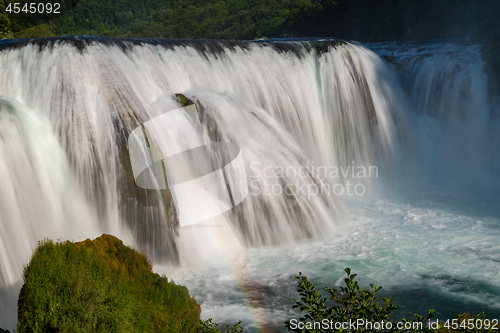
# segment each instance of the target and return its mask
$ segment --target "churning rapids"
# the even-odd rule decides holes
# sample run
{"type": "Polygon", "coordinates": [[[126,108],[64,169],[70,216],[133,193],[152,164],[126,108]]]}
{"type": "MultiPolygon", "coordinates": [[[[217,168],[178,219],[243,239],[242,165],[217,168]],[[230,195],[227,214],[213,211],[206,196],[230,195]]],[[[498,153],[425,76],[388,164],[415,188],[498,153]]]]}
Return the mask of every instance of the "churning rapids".
{"type": "MultiPolygon", "coordinates": [[[[449,318],[460,312],[488,311],[490,318],[500,318],[500,178],[500,101],[489,93],[480,45],[469,45],[463,41],[361,45],[333,40],[244,42],[135,40],[121,40],[92,37],[73,37],[49,40],[0,42],[0,232],[0,327],[12,328],[15,324],[17,296],[22,284],[22,268],[41,239],[82,240],[110,232],[146,254],[155,264],[155,271],[187,286],[202,307],[202,317],[226,323],[242,320],[250,331],[282,332],[284,321],[298,316],[291,306],[297,284],[292,279],[300,270],[321,288],[341,283],[344,266],[359,274],[361,284],[376,283],[401,307],[398,315],[408,317],[434,307],[439,318],[449,318]],[[140,189],[133,180],[126,138],[134,129],[155,116],[180,107],[174,96],[180,92],[196,103],[207,142],[228,141],[240,146],[247,174],[248,196],[234,209],[205,223],[179,228],[170,191],[140,189]],[[389,62],[391,53],[397,59],[400,69],[389,62]]],[[[192,128],[181,119],[160,137],[183,147],[192,128]]]]}

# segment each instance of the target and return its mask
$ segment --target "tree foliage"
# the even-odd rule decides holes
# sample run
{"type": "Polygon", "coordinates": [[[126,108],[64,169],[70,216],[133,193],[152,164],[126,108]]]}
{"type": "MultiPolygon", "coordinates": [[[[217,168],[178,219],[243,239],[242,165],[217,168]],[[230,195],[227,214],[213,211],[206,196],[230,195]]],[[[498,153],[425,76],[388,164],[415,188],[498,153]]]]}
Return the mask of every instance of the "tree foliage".
{"type": "MultiPolygon", "coordinates": [[[[265,36],[270,37],[318,37],[325,36],[366,41],[460,37],[470,36],[474,38],[485,39],[499,38],[499,28],[496,21],[500,13],[500,2],[493,0],[381,0],[377,1],[367,0],[107,0],[100,1],[92,0],[66,0],[68,11],[48,25],[53,35],[104,35],[113,37],[166,38],[198,38],[242,40],[265,36]]],[[[17,33],[35,25],[40,18],[21,14],[8,15],[10,22],[0,19],[0,28],[10,24],[10,31],[17,33]]],[[[15,0],[1,0],[0,6],[15,0]]],[[[47,23],[47,17],[43,17],[42,23],[47,23]]]]}

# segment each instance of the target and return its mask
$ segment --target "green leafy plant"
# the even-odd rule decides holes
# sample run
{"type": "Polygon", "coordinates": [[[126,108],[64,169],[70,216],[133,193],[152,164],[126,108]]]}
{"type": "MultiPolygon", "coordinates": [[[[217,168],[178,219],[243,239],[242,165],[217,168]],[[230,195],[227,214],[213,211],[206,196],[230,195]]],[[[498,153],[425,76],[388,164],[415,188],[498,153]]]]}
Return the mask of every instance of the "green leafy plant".
{"type": "MultiPolygon", "coordinates": [[[[300,297],[299,301],[294,299],[295,304],[293,308],[299,308],[300,312],[308,311],[305,315],[299,319],[302,322],[320,322],[326,319],[332,323],[344,323],[352,321],[361,320],[372,323],[379,322],[386,322],[390,321],[390,313],[399,308],[392,303],[393,299],[386,298],[382,298],[384,305],[381,305],[377,300],[376,294],[382,287],[370,284],[371,290],[360,288],[358,282],[354,279],[358,274],[352,274],[350,269],[346,268],[347,277],[344,280],[346,286],[339,289],[325,288],[331,297],[328,299],[335,302],[333,306],[327,306],[327,297],[323,297],[319,291],[315,290],[315,286],[300,272],[294,279],[298,279],[298,290],[300,297]]],[[[324,328],[301,329],[292,325],[291,321],[286,321],[285,326],[289,331],[317,333],[325,332],[324,328]]],[[[422,322],[434,317],[434,310],[430,309],[426,318],[416,314],[417,320],[410,321],[405,319],[401,320],[406,323],[422,322]]],[[[341,332],[349,330],[341,327],[337,330],[341,332]]],[[[371,330],[360,329],[359,332],[366,332],[371,330]]]]}
{"type": "MultiPolygon", "coordinates": [[[[203,321],[200,320],[200,332],[203,333],[223,333],[218,327],[220,325],[217,323],[212,321],[211,317],[209,320],[203,321]]],[[[243,332],[244,328],[240,325],[244,322],[243,321],[239,321],[239,322],[232,326],[228,325],[226,325],[226,330],[224,333],[237,333],[243,332]]]]}

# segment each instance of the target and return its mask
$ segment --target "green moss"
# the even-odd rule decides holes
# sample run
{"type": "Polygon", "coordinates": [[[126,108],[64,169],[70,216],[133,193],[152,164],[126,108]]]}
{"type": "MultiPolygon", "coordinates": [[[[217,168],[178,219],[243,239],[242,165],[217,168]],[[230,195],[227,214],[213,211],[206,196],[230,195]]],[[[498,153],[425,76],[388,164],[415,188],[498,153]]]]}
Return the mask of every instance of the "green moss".
{"type": "Polygon", "coordinates": [[[196,332],[199,323],[200,307],[190,295],[185,287],[176,285],[165,277],[152,273],[152,266],[145,256],[127,247],[118,239],[109,235],[104,235],[92,241],[55,243],[49,240],[40,243],[24,273],[24,282],[18,302],[18,332],[183,332],[196,332]]]}
{"type": "Polygon", "coordinates": [[[180,93],[177,93],[175,94],[176,100],[182,107],[184,107],[195,104],[194,101],[193,101],[184,95],[180,93]]]}
{"type": "MultiPolygon", "coordinates": [[[[175,96],[176,101],[182,106],[180,107],[186,107],[191,105],[195,105],[198,114],[199,120],[203,122],[204,116],[204,111],[203,106],[199,101],[195,101],[191,99],[180,93],[176,93],[175,96]]],[[[217,141],[219,140],[215,140],[213,141],[217,141]]]]}

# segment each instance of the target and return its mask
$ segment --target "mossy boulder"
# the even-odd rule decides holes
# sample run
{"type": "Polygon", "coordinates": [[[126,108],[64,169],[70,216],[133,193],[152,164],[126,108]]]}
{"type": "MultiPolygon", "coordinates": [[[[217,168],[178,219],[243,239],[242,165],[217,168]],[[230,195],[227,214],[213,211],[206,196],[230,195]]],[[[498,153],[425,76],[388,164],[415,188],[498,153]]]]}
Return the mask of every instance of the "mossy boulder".
{"type": "Polygon", "coordinates": [[[24,272],[24,284],[21,290],[18,305],[18,332],[149,332],[196,332],[199,324],[200,306],[189,294],[187,288],[173,283],[166,278],[152,272],[152,265],[145,256],[126,246],[118,239],[110,235],[104,235],[96,239],[75,243],[69,242],[55,243],[49,240],[40,242],[24,272]]]}

